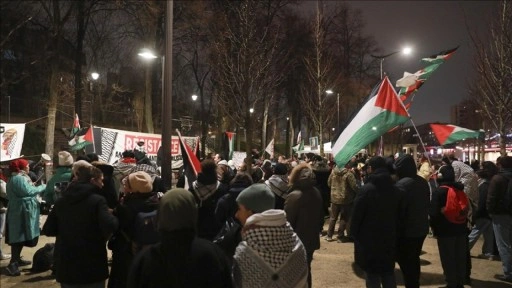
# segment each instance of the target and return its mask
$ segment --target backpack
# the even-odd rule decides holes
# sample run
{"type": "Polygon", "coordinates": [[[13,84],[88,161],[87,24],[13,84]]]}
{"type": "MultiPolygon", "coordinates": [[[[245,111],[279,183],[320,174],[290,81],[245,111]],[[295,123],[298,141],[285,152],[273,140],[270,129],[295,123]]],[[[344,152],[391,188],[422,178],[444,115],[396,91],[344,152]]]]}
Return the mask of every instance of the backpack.
{"type": "Polygon", "coordinates": [[[140,246],[144,246],[154,244],[160,242],[160,236],[157,229],[157,210],[149,212],[141,212],[137,213],[134,224],[134,230],[133,241],[140,246]]]}
{"type": "Polygon", "coordinates": [[[52,269],[53,264],[54,260],[53,256],[54,252],[54,248],[55,244],[53,243],[49,243],[44,246],[40,248],[34,253],[32,266],[31,271],[31,272],[36,273],[38,273],[46,271],[52,269]]]}
{"type": "Polygon", "coordinates": [[[462,224],[466,223],[469,211],[469,201],[467,196],[463,190],[456,189],[452,187],[448,186],[440,186],[446,188],[447,188],[447,195],[445,209],[443,213],[446,219],[450,222],[456,224],[462,224]]]}

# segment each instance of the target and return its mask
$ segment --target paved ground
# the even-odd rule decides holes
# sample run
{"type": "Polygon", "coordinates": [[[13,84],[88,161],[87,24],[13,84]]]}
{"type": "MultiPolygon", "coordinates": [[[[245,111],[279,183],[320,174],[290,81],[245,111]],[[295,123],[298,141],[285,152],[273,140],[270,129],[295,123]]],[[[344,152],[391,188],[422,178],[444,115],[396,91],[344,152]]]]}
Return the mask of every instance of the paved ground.
{"type": "MultiPolygon", "coordinates": [[[[321,249],[315,252],[312,265],[313,275],[313,287],[365,287],[363,275],[353,264],[353,243],[326,242],[322,238],[321,249]]],[[[427,253],[421,256],[422,264],[421,287],[439,287],[445,285],[438,253],[436,240],[432,238],[427,238],[423,250],[427,253]]],[[[22,275],[17,277],[10,277],[5,274],[5,267],[8,261],[1,261],[0,287],[4,288],[17,287],[60,287],[49,271],[41,273],[31,273],[29,267],[22,270],[22,275]]],[[[472,258],[472,285],[465,287],[482,288],[499,288],[512,287],[512,284],[499,281],[493,278],[494,274],[502,273],[501,262],[472,258]]],[[[36,248],[24,248],[22,252],[23,257],[30,260],[37,249],[54,240],[55,239],[42,236],[36,248]]],[[[404,287],[400,272],[397,268],[395,272],[399,286],[404,287]]],[[[481,241],[479,241],[472,250],[472,255],[476,255],[481,248],[481,241]]],[[[2,242],[2,251],[9,252],[11,248],[2,242]]]]}

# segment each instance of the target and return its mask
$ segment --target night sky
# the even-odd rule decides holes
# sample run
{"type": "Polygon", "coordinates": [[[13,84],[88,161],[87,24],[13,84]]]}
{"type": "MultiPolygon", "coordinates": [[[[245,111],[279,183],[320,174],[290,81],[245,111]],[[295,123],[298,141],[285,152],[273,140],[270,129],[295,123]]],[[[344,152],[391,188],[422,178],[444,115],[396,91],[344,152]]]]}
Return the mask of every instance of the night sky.
{"type": "MultiPolygon", "coordinates": [[[[487,24],[491,11],[495,11],[494,7],[499,6],[499,1],[348,1],[352,7],[361,10],[366,22],[366,33],[373,36],[382,50],[382,54],[387,54],[401,49],[405,46],[409,46],[413,49],[413,53],[407,56],[399,54],[394,55],[384,60],[383,68],[393,84],[402,76],[404,71],[413,73],[424,67],[420,60],[438,52],[460,46],[456,53],[445,63],[440,66],[417,92],[412,105],[409,111],[416,125],[437,121],[450,123],[450,107],[458,103],[468,96],[468,84],[475,76],[473,61],[473,49],[465,22],[465,16],[473,30],[478,27],[483,31],[487,31],[487,24]]],[[[316,5],[314,1],[309,1],[305,4],[312,13],[316,5]]],[[[325,1],[326,5],[330,5],[329,1],[325,1]]]]}

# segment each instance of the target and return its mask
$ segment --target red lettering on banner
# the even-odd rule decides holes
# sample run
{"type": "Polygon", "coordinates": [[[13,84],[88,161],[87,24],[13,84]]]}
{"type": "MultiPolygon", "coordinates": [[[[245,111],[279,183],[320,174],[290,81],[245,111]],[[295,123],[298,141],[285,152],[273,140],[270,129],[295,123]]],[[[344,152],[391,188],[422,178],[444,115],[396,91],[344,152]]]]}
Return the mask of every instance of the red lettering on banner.
{"type": "Polygon", "coordinates": [[[159,147],[160,147],[161,143],[161,139],[160,138],[152,137],[143,137],[126,134],[125,135],[125,150],[132,150],[138,147],[137,142],[141,141],[145,142],[144,143],[143,147],[147,154],[152,154],[156,155],[159,147]]]}

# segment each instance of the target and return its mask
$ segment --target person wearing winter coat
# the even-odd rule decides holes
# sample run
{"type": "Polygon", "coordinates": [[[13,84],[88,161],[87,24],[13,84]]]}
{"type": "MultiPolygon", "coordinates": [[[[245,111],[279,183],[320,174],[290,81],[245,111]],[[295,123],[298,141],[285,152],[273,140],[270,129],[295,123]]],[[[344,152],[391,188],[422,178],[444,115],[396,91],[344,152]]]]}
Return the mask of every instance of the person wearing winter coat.
{"type": "Polygon", "coordinates": [[[458,224],[450,222],[445,216],[444,212],[447,200],[448,188],[442,186],[448,186],[456,189],[463,190],[465,186],[461,183],[456,181],[455,172],[452,166],[448,163],[440,168],[437,174],[437,180],[439,187],[433,191],[432,196],[430,210],[429,208],[430,223],[434,235],[437,239],[439,254],[447,287],[462,288],[468,276],[467,265],[468,242],[467,237],[467,223],[458,224]]]}
{"type": "Polygon", "coordinates": [[[433,173],[429,162],[427,157],[422,155],[419,168],[417,174],[427,181],[429,181],[429,180],[433,173]]]}
{"type": "Polygon", "coordinates": [[[328,185],[331,189],[331,200],[330,219],[326,237],[326,241],[333,241],[332,237],[334,233],[335,226],[338,216],[340,219],[338,230],[337,240],[344,243],[350,241],[349,234],[350,236],[350,219],[354,200],[358,190],[359,190],[354,173],[348,164],[344,168],[334,167],[328,179],[328,185]],[[347,233],[345,236],[345,229],[347,233]]]}
{"type": "Polygon", "coordinates": [[[420,261],[420,256],[423,244],[429,229],[428,215],[430,203],[430,189],[427,180],[417,174],[415,162],[411,154],[400,155],[394,162],[396,173],[399,179],[396,184],[400,191],[399,217],[397,249],[397,260],[404,277],[405,286],[408,288],[419,288],[419,284],[421,270],[420,261]]]}
{"type": "Polygon", "coordinates": [[[286,218],[286,214],[283,210],[273,209],[275,196],[265,184],[254,184],[242,191],[237,198],[238,208],[236,215],[237,219],[243,224],[242,234],[243,240],[238,246],[234,255],[233,276],[235,287],[246,287],[250,288],[269,287],[281,288],[292,287],[307,287],[307,281],[308,271],[306,253],[304,246],[286,218]]]}
{"type": "Polygon", "coordinates": [[[7,269],[8,276],[20,276],[19,266],[31,265],[30,261],[21,259],[21,252],[24,246],[31,247],[36,247],[40,234],[40,205],[37,196],[45,190],[46,185],[34,186],[28,175],[29,169],[29,164],[27,160],[22,158],[11,161],[9,167],[11,174],[6,186],[8,203],[6,218],[6,238],[5,242],[11,246],[11,259],[7,269]]]}
{"type": "Polygon", "coordinates": [[[227,260],[221,249],[211,242],[196,236],[198,220],[198,209],[193,194],[186,190],[179,187],[166,192],[160,200],[157,215],[157,226],[162,241],[145,249],[135,257],[128,278],[128,288],[190,287],[197,287],[228,288],[233,287],[231,276],[231,270],[227,260]]]}
{"type": "Polygon", "coordinates": [[[324,222],[324,217],[322,197],[320,193],[315,187],[315,175],[309,164],[303,163],[298,165],[291,171],[289,179],[290,191],[286,200],[284,208],[286,215],[288,221],[304,245],[307,255],[308,271],[308,285],[312,288],[311,268],[311,264],[313,257],[314,251],[320,249],[320,242],[319,235],[322,230],[324,222]]]}
{"type": "Polygon", "coordinates": [[[94,161],[90,163],[95,167],[102,171],[103,175],[103,185],[99,192],[107,201],[107,205],[110,209],[114,209],[119,203],[118,195],[115,186],[115,181],[113,177],[113,167],[107,163],[102,161],[94,161]]]}
{"type": "Polygon", "coordinates": [[[47,236],[56,236],[54,255],[54,267],[56,271],[56,280],[61,283],[61,287],[82,287],[86,285],[90,287],[104,287],[109,274],[106,243],[118,226],[118,220],[109,212],[105,198],[99,195],[97,191],[102,184],[102,171],[92,166],[79,166],[76,171],[76,179],[68,187],[62,197],[57,200],[43,227],[43,234],[47,236]]]}
{"type": "Polygon", "coordinates": [[[469,239],[469,250],[471,250],[481,235],[483,235],[484,241],[482,247],[482,253],[477,256],[478,258],[487,259],[496,259],[498,255],[494,255],[494,248],[495,238],[491,219],[487,209],[486,204],[490,181],[494,175],[498,174],[498,168],[492,161],[484,161],[482,164],[482,169],[476,171],[479,178],[479,194],[478,207],[474,215],[475,219],[475,223],[468,237],[469,239]]]}
{"type": "Polygon", "coordinates": [[[46,204],[50,206],[54,204],[56,200],[61,195],[57,195],[55,191],[55,183],[70,182],[72,174],[71,167],[74,162],[72,155],[66,151],[60,151],[58,154],[58,166],[55,171],[55,174],[50,178],[48,182],[45,190],[42,197],[46,204]]]}
{"type": "Polygon", "coordinates": [[[215,210],[219,199],[228,192],[228,187],[220,182],[217,177],[217,166],[213,160],[206,159],[201,162],[201,171],[198,175],[197,180],[193,182],[192,187],[188,188],[194,196],[198,205],[198,228],[197,233],[198,237],[212,241],[222,227],[223,223],[217,221],[215,214],[215,210]]]}
{"type": "Polygon", "coordinates": [[[288,168],[285,164],[281,163],[277,163],[273,169],[273,175],[269,179],[265,181],[265,183],[275,195],[275,209],[284,209],[284,205],[288,192],[289,187],[288,186],[289,182],[288,181],[288,168]]]}
{"type": "Polygon", "coordinates": [[[114,215],[117,216],[119,223],[119,230],[115,232],[114,236],[109,242],[109,246],[112,250],[112,265],[108,282],[108,288],[127,287],[127,279],[130,266],[134,257],[142,247],[133,240],[135,236],[134,228],[137,215],[140,212],[148,213],[157,209],[158,205],[158,200],[157,193],[152,192],[153,188],[152,185],[153,181],[151,177],[148,173],[141,171],[130,173],[122,182],[125,193],[122,203],[115,208],[114,215]]]}
{"type": "Polygon", "coordinates": [[[398,207],[399,203],[398,197],[399,193],[398,189],[394,184],[386,161],[383,157],[375,156],[368,161],[367,165],[368,176],[366,184],[361,188],[356,196],[352,213],[351,235],[354,240],[354,252],[355,262],[360,268],[366,272],[366,287],[378,287],[382,284],[383,287],[396,287],[396,282],[394,274],[397,234],[398,207]]]}
{"type": "Polygon", "coordinates": [[[230,218],[235,219],[235,215],[238,208],[236,201],[236,199],[240,193],[242,191],[253,184],[252,178],[249,174],[245,173],[238,173],[231,181],[229,186],[228,193],[221,197],[217,202],[215,213],[215,217],[219,223],[223,223],[230,218]]]}
{"type": "Polygon", "coordinates": [[[491,217],[498,250],[501,258],[503,269],[503,274],[494,275],[496,279],[512,283],[512,226],[512,207],[506,207],[506,193],[508,193],[509,185],[512,185],[512,156],[503,156],[498,158],[497,163],[500,170],[498,174],[492,177],[489,186],[486,205],[487,210],[491,217]]]}

